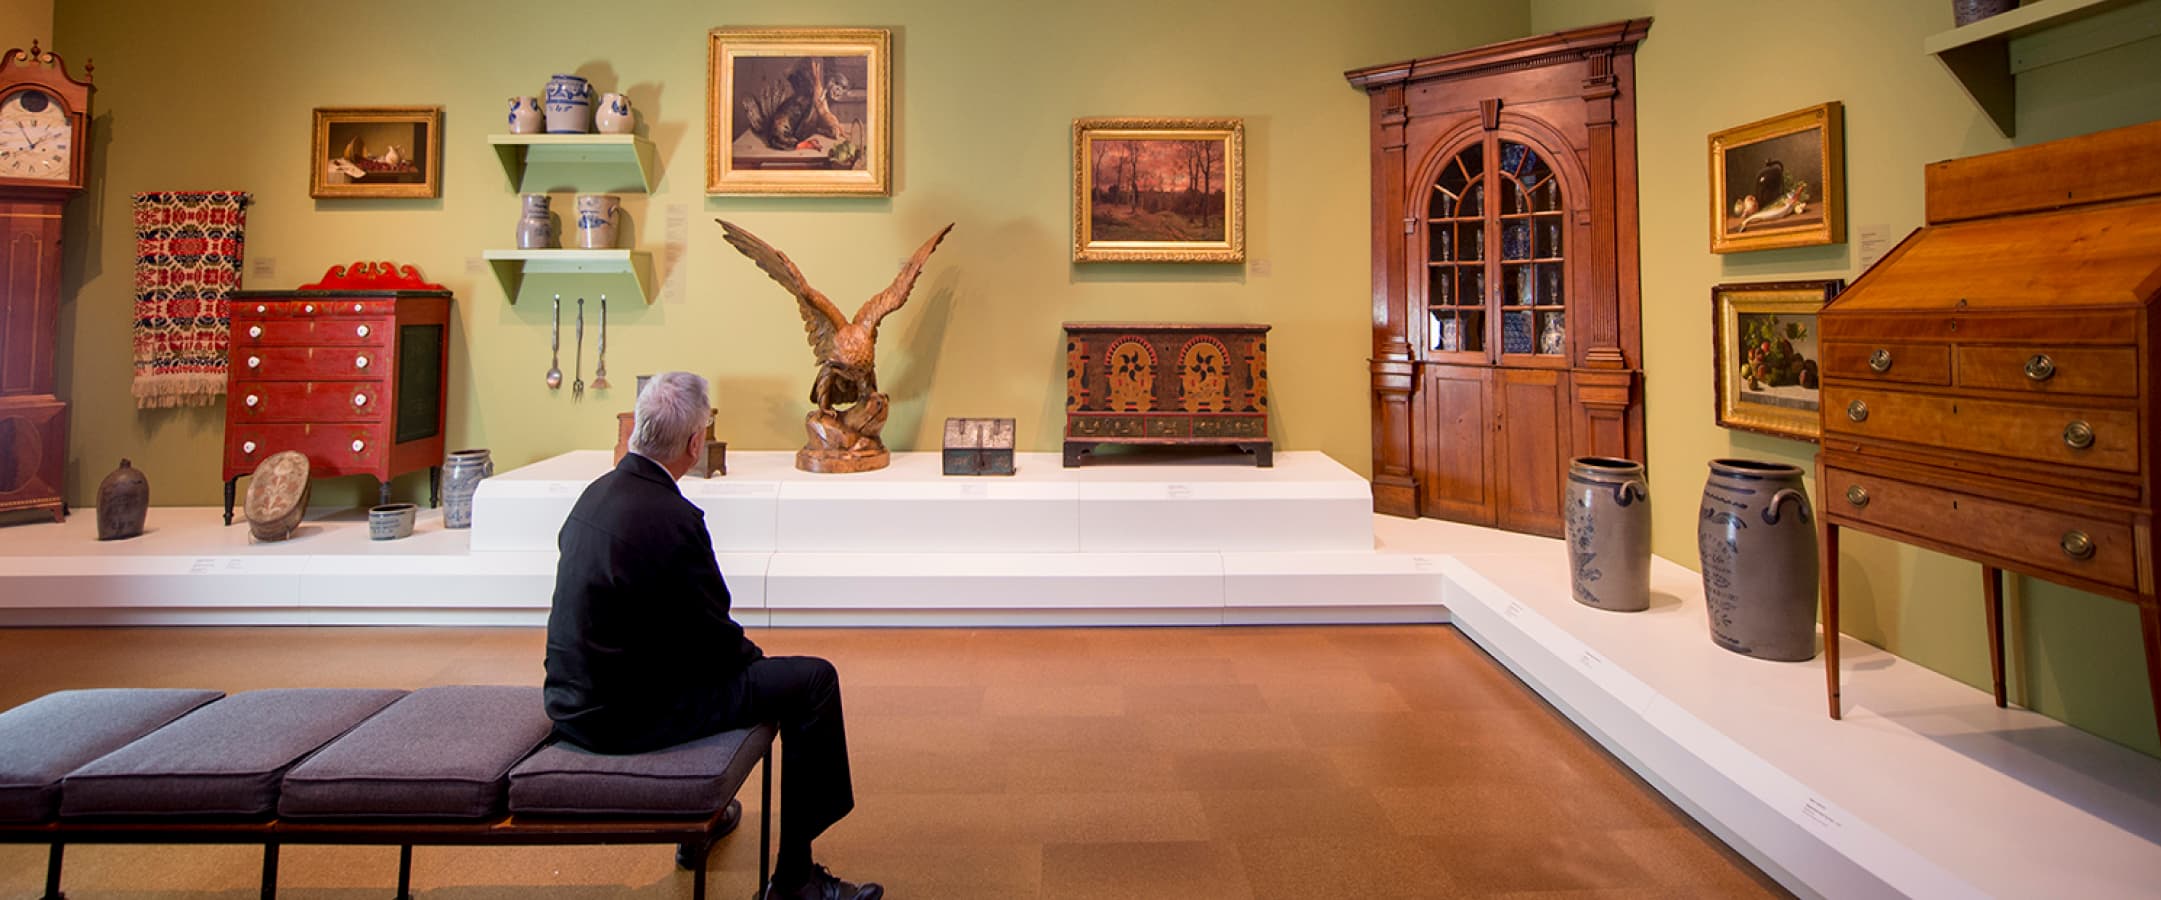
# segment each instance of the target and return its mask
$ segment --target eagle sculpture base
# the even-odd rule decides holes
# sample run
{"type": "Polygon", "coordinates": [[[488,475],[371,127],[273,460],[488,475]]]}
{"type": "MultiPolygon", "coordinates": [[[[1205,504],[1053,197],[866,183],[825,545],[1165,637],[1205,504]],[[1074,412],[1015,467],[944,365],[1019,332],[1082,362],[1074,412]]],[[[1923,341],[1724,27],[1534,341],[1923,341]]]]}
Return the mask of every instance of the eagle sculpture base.
{"type": "Polygon", "coordinates": [[[823,474],[841,474],[873,471],[885,468],[890,464],[890,453],[881,446],[867,451],[834,451],[806,447],[799,450],[796,457],[796,466],[799,470],[823,474]]]}
{"type": "Polygon", "coordinates": [[[816,409],[806,415],[805,428],[808,440],[795,458],[798,470],[817,473],[852,473],[878,470],[889,466],[890,455],[879,437],[889,408],[887,395],[874,391],[858,403],[836,410],[816,409]]]}

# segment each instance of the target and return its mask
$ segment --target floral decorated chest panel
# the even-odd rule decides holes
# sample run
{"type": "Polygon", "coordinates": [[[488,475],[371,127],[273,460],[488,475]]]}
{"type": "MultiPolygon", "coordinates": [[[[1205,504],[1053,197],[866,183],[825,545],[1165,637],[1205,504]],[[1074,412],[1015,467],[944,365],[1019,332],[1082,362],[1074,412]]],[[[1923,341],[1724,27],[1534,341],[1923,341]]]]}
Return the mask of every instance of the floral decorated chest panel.
{"type": "Polygon", "coordinates": [[[1067,323],[1066,464],[1076,465],[1080,456],[1096,443],[1172,444],[1229,444],[1253,452],[1261,466],[1269,463],[1266,338],[1269,326],[1259,324],[1117,323],[1067,323]]]}

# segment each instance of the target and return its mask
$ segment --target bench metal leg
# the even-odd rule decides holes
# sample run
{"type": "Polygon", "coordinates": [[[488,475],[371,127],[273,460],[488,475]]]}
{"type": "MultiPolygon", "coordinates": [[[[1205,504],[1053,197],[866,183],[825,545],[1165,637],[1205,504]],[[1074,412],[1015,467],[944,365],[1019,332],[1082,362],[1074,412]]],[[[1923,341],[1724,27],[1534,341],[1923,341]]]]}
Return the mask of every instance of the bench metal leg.
{"type": "Polygon", "coordinates": [[[39,900],[65,900],[65,896],[60,889],[62,866],[65,844],[55,843],[50,846],[45,892],[39,900]]]}
{"type": "Polygon", "coordinates": [[[279,845],[275,843],[266,843],[264,847],[261,893],[262,900],[274,900],[276,893],[276,886],[279,845]]]}
{"type": "Polygon", "coordinates": [[[400,847],[400,859],[397,892],[394,900],[412,900],[410,889],[413,845],[407,844],[400,847]]]}
{"type": "Polygon", "coordinates": [[[761,763],[761,811],[759,872],[755,896],[762,897],[770,878],[771,854],[770,844],[772,815],[773,754],[769,743],[761,763]]]}

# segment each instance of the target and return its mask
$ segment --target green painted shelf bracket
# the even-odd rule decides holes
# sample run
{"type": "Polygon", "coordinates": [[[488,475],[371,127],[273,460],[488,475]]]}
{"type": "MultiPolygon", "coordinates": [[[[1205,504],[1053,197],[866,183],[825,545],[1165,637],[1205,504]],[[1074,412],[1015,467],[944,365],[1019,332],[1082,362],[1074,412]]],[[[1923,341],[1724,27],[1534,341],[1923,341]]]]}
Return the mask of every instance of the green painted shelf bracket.
{"type": "Polygon", "coordinates": [[[515,303],[524,278],[533,274],[627,274],[634,280],[639,297],[650,305],[655,281],[652,254],[648,251],[621,249],[532,249],[528,250],[485,250],[482,256],[490,263],[510,302],[515,303]]]}

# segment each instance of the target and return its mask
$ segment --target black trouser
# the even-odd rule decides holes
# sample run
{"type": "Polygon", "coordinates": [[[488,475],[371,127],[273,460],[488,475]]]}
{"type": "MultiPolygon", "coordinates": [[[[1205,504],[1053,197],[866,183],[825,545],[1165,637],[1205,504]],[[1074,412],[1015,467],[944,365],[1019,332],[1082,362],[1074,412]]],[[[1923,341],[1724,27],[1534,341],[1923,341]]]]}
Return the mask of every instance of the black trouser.
{"type": "Polygon", "coordinates": [[[854,806],[838,674],[830,662],[818,657],[767,657],[751,662],[722,695],[709,724],[711,734],[771,722],[779,722],[781,746],[780,847],[805,846],[852,810],[854,806]]]}

